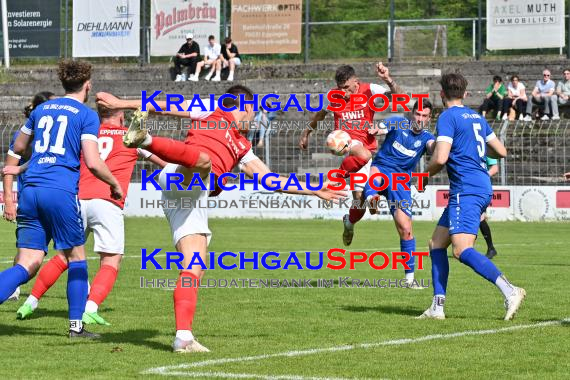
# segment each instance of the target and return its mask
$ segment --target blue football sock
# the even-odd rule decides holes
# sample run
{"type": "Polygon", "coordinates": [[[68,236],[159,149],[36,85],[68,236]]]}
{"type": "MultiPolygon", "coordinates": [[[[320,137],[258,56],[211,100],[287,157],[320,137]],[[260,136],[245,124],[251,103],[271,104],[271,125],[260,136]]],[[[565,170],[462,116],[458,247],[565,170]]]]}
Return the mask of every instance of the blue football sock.
{"type": "Polygon", "coordinates": [[[70,262],[68,268],[68,273],[67,294],[69,310],[69,320],[81,320],[82,318],[87,300],[88,290],[88,277],[87,262],[85,260],[81,261],[70,262]]]}
{"type": "Polygon", "coordinates": [[[12,267],[5,270],[0,273],[0,304],[7,300],[14,292],[19,285],[26,283],[29,279],[29,274],[25,268],[19,264],[17,264],[12,267]]]}
{"type": "Polygon", "coordinates": [[[446,291],[448,279],[449,271],[449,261],[447,255],[447,250],[442,248],[430,250],[430,255],[432,262],[432,279],[434,290],[434,295],[446,295],[446,291]]]}
{"type": "Polygon", "coordinates": [[[401,252],[406,252],[410,254],[410,258],[406,263],[410,269],[405,271],[406,275],[408,273],[414,273],[415,267],[415,258],[416,257],[412,256],[412,252],[416,250],[416,242],[414,238],[410,240],[400,240],[400,244],[401,252]]]}
{"type": "Polygon", "coordinates": [[[485,256],[478,252],[473,248],[467,248],[460,254],[459,260],[464,264],[470,267],[477,273],[489,281],[494,284],[501,273],[495,265],[485,256]]]}

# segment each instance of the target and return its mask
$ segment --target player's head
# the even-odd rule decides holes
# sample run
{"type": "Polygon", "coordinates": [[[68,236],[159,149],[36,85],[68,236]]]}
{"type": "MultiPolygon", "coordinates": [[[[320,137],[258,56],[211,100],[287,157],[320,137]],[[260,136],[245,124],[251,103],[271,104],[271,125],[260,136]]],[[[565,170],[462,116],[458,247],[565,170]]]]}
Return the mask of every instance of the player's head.
{"type": "Polygon", "coordinates": [[[225,93],[231,94],[237,97],[235,100],[231,98],[224,98],[222,104],[226,107],[230,107],[235,106],[236,110],[232,111],[237,122],[245,121],[245,123],[239,123],[240,133],[247,133],[248,129],[248,125],[253,119],[255,115],[254,108],[252,104],[244,104],[244,110],[240,112],[240,94],[243,94],[244,100],[254,100],[253,93],[248,87],[241,85],[234,85],[227,89],[225,93]]]}
{"type": "Polygon", "coordinates": [[[212,35],[211,34],[208,38],[208,43],[209,41],[210,46],[214,46],[215,44],[215,37],[212,35]]]}
{"type": "Polygon", "coordinates": [[[356,75],[355,71],[353,67],[348,65],[343,65],[338,68],[335,74],[335,79],[338,89],[339,89],[345,92],[345,98],[348,98],[352,94],[357,93],[359,86],[359,81],[356,75]]]}
{"type": "Polygon", "coordinates": [[[24,109],[24,113],[27,119],[30,115],[33,110],[39,105],[49,100],[56,98],[55,94],[49,91],[43,91],[36,94],[35,94],[30,103],[24,109]]]}
{"type": "Polygon", "coordinates": [[[85,61],[62,60],[59,64],[58,75],[66,94],[79,94],[84,93],[84,102],[87,101],[89,92],[91,89],[91,78],[92,68],[91,64],[85,61]]]}
{"type": "Polygon", "coordinates": [[[432,103],[427,99],[420,99],[414,105],[412,111],[412,132],[419,133],[426,127],[430,120],[433,107],[432,103]],[[422,109],[423,110],[419,111],[419,104],[420,100],[422,101],[422,109]]]}
{"type": "Polygon", "coordinates": [[[119,109],[111,109],[104,106],[98,103],[97,106],[97,110],[101,124],[109,124],[119,126],[124,126],[124,114],[123,110],[119,109]]]}
{"type": "Polygon", "coordinates": [[[497,75],[493,77],[493,83],[502,83],[502,78],[499,76],[497,75]]]}
{"type": "Polygon", "coordinates": [[[440,93],[444,104],[449,101],[456,100],[462,100],[465,96],[468,82],[464,76],[458,73],[447,73],[443,74],[440,80],[440,84],[442,89],[440,93]]]}

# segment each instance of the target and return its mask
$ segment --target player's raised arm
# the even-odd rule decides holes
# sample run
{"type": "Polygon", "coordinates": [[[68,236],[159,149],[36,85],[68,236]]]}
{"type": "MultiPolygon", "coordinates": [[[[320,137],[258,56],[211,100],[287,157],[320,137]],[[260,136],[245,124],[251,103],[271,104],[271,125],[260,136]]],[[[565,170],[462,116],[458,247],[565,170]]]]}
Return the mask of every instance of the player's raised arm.
{"type": "MultiPolygon", "coordinates": [[[[347,196],[346,191],[335,191],[328,189],[325,182],[321,190],[298,189],[294,186],[288,190],[277,190],[282,192],[294,194],[313,195],[325,200],[331,200],[336,201],[347,196]]],[[[271,172],[265,163],[258,158],[255,158],[243,164],[240,167],[247,176],[252,178],[255,172],[261,177],[271,172]]],[[[271,178],[272,182],[279,183],[279,187],[283,188],[289,178],[281,176],[277,178],[271,178]]],[[[315,183],[314,186],[318,186],[315,183]]]]}
{"type": "Polygon", "coordinates": [[[122,199],[124,194],[122,189],[118,181],[112,174],[104,162],[101,160],[97,142],[93,140],[83,139],[81,142],[81,146],[86,166],[93,175],[102,181],[108,184],[111,188],[111,194],[114,199],[122,199]]]}
{"type": "MultiPolygon", "coordinates": [[[[393,94],[403,94],[404,92],[400,86],[396,84],[392,77],[391,79],[388,67],[384,66],[382,62],[378,62],[376,65],[376,70],[378,75],[386,84],[389,88],[389,92],[386,93],[387,96],[391,96],[393,94]]],[[[373,94],[376,93],[380,93],[382,92],[375,91],[373,86],[371,84],[371,90],[373,90],[373,94]]]]}
{"type": "Polygon", "coordinates": [[[314,114],[312,121],[310,123],[310,128],[304,131],[300,139],[299,144],[300,149],[304,150],[308,149],[309,139],[310,134],[317,128],[319,122],[324,120],[326,116],[327,112],[324,108],[314,114]]]}
{"type": "MultiPolygon", "coordinates": [[[[142,99],[121,99],[109,93],[103,92],[98,92],[96,95],[96,102],[110,109],[126,109],[135,110],[141,108],[142,103],[142,99]]],[[[146,110],[148,112],[184,118],[191,118],[190,112],[186,111],[181,111],[175,110],[165,111],[168,107],[166,101],[155,100],[154,103],[156,103],[163,111],[157,111],[152,104],[146,104],[146,110]]]]}

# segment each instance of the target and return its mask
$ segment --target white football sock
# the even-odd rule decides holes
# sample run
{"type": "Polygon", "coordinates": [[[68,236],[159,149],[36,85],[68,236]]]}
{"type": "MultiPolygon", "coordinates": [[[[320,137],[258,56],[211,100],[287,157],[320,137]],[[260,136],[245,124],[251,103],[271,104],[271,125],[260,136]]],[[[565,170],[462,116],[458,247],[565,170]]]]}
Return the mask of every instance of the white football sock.
{"type": "Polygon", "coordinates": [[[178,338],[185,341],[190,341],[194,340],[194,335],[193,337],[192,331],[188,330],[177,330],[176,333],[176,338],[178,338]]]}
{"type": "Polygon", "coordinates": [[[409,273],[405,273],[405,278],[408,282],[412,282],[415,278],[415,273],[413,272],[409,273]]]}
{"type": "Polygon", "coordinates": [[[94,301],[88,300],[85,307],[85,312],[94,313],[96,313],[98,310],[98,306],[94,301]]]}
{"type": "Polygon", "coordinates": [[[502,275],[497,278],[495,284],[500,290],[504,296],[506,298],[510,296],[514,292],[515,288],[503,275],[502,275]]]}
{"type": "Polygon", "coordinates": [[[32,309],[33,310],[35,310],[38,306],[38,304],[39,300],[35,297],[32,295],[28,295],[30,296],[26,299],[25,304],[29,305],[32,309]]]}
{"type": "Polygon", "coordinates": [[[432,310],[437,313],[444,313],[445,295],[436,295],[433,297],[432,306],[432,310]]]}
{"type": "Polygon", "coordinates": [[[83,327],[82,326],[82,321],[80,320],[70,320],[70,330],[78,333],[82,331],[83,327]]]}

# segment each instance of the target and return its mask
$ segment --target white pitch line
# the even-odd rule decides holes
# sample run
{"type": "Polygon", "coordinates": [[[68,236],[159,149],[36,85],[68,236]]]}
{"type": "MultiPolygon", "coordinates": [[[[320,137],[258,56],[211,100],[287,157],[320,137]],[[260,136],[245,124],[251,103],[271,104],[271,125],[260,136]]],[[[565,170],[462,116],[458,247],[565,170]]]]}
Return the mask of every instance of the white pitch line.
{"type": "Polygon", "coordinates": [[[252,378],[266,380],[354,380],[354,378],[347,379],[349,378],[325,377],[307,377],[295,375],[266,375],[250,374],[236,373],[214,372],[168,372],[168,376],[182,376],[200,378],[217,378],[229,378],[236,379],[243,378],[250,379],[252,378]]]}
{"type": "MultiPolygon", "coordinates": [[[[556,321],[549,321],[532,324],[511,326],[497,329],[481,330],[470,330],[454,333],[429,335],[416,338],[409,338],[390,340],[373,343],[366,343],[353,345],[333,346],[333,347],[283,352],[279,353],[233,358],[228,358],[209,360],[170,366],[158,367],[149,369],[142,372],[142,374],[148,374],[171,375],[171,371],[231,363],[239,363],[262,360],[280,357],[290,357],[303,356],[331,352],[347,351],[357,349],[366,349],[385,346],[402,345],[422,342],[434,340],[450,339],[467,336],[486,335],[512,331],[560,325],[563,323],[570,323],[570,317],[556,321]]],[[[179,375],[182,372],[174,372],[179,375]]]]}

